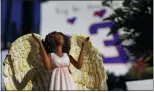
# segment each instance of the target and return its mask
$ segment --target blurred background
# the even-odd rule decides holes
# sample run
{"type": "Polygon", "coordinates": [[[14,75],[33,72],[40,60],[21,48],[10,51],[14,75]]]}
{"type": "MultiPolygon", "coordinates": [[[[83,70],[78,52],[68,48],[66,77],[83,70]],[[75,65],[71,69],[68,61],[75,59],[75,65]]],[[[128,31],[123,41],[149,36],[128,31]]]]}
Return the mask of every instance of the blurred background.
{"type": "MultiPolygon", "coordinates": [[[[153,17],[153,0],[116,0],[88,1],[61,1],[39,0],[1,0],[1,36],[1,45],[2,55],[1,62],[3,62],[8,52],[11,43],[21,36],[32,32],[40,34],[43,40],[47,34],[53,31],[58,31],[63,33],[68,36],[70,36],[73,34],[81,34],[89,36],[94,46],[97,47],[102,54],[103,61],[105,69],[108,75],[108,79],[107,81],[109,90],[153,90],[153,27],[152,23],[153,17]]],[[[3,78],[1,75],[2,79],[2,85],[1,87],[4,91],[3,78]]],[[[2,66],[2,70],[1,74],[3,74],[3,63],[2,66]]]]}

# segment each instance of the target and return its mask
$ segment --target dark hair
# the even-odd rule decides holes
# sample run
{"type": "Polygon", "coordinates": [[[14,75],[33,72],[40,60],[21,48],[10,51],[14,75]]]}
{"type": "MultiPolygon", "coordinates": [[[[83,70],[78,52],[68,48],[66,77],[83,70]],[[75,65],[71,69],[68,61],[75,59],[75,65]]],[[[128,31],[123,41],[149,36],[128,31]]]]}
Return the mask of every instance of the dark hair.
{"type": "Polygon", "coordinates": [[[70,49],[70,45],[69,40],[63,33],[54,31],[55,32],[52,32],[47,35],[46,34],[45,41],[42,41],[44,47],[47,53],[48,54],[54,52],[55,52],[56,48],[56,44],[54,38],[54,34],[61,34],[63,36],[64,40],[64,44],[62,49],[63,51],[63,53],[67,53],[68,54],[70,49]]]}

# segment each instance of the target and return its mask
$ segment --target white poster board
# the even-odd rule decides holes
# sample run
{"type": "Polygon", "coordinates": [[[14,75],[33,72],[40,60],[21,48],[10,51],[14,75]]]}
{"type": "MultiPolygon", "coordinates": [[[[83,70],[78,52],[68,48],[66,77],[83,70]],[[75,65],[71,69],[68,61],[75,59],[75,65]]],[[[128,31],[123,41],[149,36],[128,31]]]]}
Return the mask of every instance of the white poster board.
{"type": "MultiPolygon", "coordinates": [[[[124,55],[122,51],[116,48],[116,46],[112,45],[107,46],[105,45],[105,41],[115,40],[114,36],[112,35],[111,35],[107,37],[107,35],[110,29],[109,27],[99,27],[95,29],[95,26],[99,26],[99,24],[107,22],[102,21],[103,19],[107,17],[114,12],[113,11],[113,10],[109,8],[101,6],[101,1],[47,1],[41,5],[41,35],[43,39],[44,39],[47,34],[53,31],[58,31],[70,36],[73,34],[81,34],[85,35],[90,36],[90,39],[93,43],[95,47],[97,47],[102,54],[106,59],[105,58],[104,62],[108,61],[112,63],[108,63],[105,65],[105,69],[111,72],[113,72],[117,75],[123,75],[127,73],[128,69],[127,65],[124,63],[120,63],[124,61],[122,59],[119,64],[119,62],[118,62],[121,58],[120,54],[123,55],[124,55]],[[120,57],[116,59],[114,59],[114,58],[116,57],[120,57]]],[[[115,8],[118,6],[122,6],[122,1],[117,1],[113,4],[113,8],[115,8]]]]}

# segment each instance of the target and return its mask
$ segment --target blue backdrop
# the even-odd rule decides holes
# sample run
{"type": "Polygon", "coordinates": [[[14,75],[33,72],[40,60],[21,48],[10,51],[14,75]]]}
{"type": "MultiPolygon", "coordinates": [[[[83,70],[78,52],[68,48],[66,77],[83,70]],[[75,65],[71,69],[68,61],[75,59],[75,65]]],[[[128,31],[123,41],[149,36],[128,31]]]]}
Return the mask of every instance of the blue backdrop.
{"type": "Polygon", "coordinates": [[[6,49],[8,48],[7,44],[8,42],[12,43],[16,38],[22,35],[30,32],[31,31],[36,32],[34,33],[39,33],[40,31],[40,0],[27,1],[25,0],[2,0],[1,3],[1,15],[2,13],[1,20],[1,25],[2,29],[1,33],[2,37],[1,35],[2,48],[0,49],[6,49]],[[30,4],[24,4],[28,2],[30,4]],[[26,14],[27,13],[29,14],[26,14]]]}

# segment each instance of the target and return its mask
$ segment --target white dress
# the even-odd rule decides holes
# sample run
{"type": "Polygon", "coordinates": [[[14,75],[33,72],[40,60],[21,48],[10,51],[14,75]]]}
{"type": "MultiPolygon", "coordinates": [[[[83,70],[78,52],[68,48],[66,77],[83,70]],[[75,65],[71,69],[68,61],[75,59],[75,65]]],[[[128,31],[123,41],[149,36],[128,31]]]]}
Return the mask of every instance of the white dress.
{"type": "Polygon", "coordinates": [[[51,63],[54,64],[57,66],[55,69],[54,68],[51,74],[49,89],[50,90],[77,90],[77,85],[74,81],[73,77],[70,73],[68,69],[70,62],[69,58],[67,54],[68,53],[63,53],[63,56],[61,57],[57,56],[55,53],[51,53],[51,58],[53,62],[51,63]]]}

